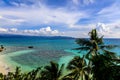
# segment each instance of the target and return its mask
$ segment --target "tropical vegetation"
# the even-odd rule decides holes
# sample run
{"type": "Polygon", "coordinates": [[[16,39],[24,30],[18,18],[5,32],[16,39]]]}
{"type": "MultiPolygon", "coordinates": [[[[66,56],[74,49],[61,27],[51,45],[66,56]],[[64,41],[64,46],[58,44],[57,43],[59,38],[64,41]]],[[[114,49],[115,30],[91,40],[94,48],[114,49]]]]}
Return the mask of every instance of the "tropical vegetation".
{"type": "Polygon", "coordinates": [[[48,65],[44,67],[40,67],[27,73],[22,73],[20,68],[18,66],[15,71],[16,72],[7,72],[9,73],[5,75],[1,73],[0,74],[0,80],[120,80],[120,60],[116,55],[114,52],[108,50],[118,46],[114,45],[105,45],[103,41],[103,36],[99,37],[98,33],[97,33],[96,29],[93,29],[89,34],[90,38],[85,38],[81,39],[81,38],[76,39],[76,43],[80,46],[79,47],[74,49],[79,51],[80,54],[82,51],[86,51],[86,54],[82,56],[75,56],[68,64],[66,68],[64,65],[65,64],[60,65],[57,63],[51,61],[48,65]],[[65,69],[68,72],[65,75],[63,74],[64,72],[65,69]]]}

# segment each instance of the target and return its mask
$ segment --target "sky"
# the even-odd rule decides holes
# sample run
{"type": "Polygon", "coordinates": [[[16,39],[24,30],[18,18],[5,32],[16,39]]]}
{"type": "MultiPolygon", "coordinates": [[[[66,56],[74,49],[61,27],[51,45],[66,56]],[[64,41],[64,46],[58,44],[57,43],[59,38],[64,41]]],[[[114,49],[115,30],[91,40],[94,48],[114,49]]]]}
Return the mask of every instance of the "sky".
{"type": "Polygon", "coordinates": [[[120,0],[0,0],[0,34],[16,34],[25,35],[44,36],[66,36],[83,38],[84,37],[88,37],[88,33],[93,29],[97,29],[99,34],[102,35],[107,38],[120,38],[120,0]]]}

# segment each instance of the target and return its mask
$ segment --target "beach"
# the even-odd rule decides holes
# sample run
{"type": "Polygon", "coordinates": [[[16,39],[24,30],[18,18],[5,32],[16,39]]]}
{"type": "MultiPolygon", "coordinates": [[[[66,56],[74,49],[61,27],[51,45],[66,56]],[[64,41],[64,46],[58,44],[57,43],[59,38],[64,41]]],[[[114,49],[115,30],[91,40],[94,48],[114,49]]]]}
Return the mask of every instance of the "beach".
{"type": "Polygon", "coordinates": [[[4,58],[5,60],[5,55],[0,55],[0,73],[6,74],[10,71],[10,67],[7,66],[9,65],[5,62],[4,58]]]}
{"type": "MultiPolygon", "coordinates": [[[[6,74],[7,74],[7,72],[15,70],[16,66],[19,67],[21,67],[22,72],[27,72],[37,68],[38,67],[47,65],[51,61],[53,61],[59,63],[59,64],[66,63],[70,60],[71,60],[73,56],[78,55],[82,56],[83,55],[87,53],[84,51],[80,52],[82,53],[77,53],[79,52],[71,49],[73,49],[79,46],[75,44],[75,40],[73,39],[52,39],[50,38],[44,39],[40,37],[30,37],[32,36],[26,37],[22,37],[18,36],[17,39],[14,35],[13,37],[5,37],[0,39],[0,44],[1,44],[7,49],[1,52],[0,53],[0,72],[6,74]],[[28,46],[34,46],[34,48],[30,49],[29,50],[28,46]]],[[[105,39],[105,44],[109,44],[120,45],[120,39],[105,39]]],[[[116,48],[111,50],[119,54],[116,55],[120,55],[120,52],[119,48],[116,48]]]]}

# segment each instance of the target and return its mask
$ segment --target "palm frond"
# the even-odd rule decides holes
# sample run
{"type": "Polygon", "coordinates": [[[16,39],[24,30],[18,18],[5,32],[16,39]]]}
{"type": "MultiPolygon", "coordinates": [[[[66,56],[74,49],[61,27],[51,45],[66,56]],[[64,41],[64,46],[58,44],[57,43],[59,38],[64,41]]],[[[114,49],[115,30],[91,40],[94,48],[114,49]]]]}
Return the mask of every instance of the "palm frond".
{"type": "Polygon", "coordinates": [[[63,77],[63,80],[78,80],[78,79],[80,76],[79,70],[78,72],[75,68],[74,70],[71,70],[71,72],[63,77]]]}
{"type": "Polygon", "coordinates": [[[91,42],[87,39],[82,39],[78,38],[77,40],[76,38],[76,43],[81,46],[91,46],[91,42]]]}
{"type": "Polygon", "coordinates": [[[89,47],[78,47],[80,48],[75,48],[71,50],[82,50],[80,51],[85,50],[89,50],[91,48],[89,47]]]}
{"type": "Polygon", "coordinates": [[[100,49],[112,49],[118,47],[118,45],[102,45],[98,47],[100,47],[100,49]]]}
{"type": "Polygon", "coordinates": [[[86,66],[86,62],[83,56],[82,58],[79,56],[75,56],[68,64],[67,69],[71,70],[79,68],[77,69],[80,69],[84,66],[86,66]]]}
{"type": "Polygon", "coordinates": [[[64,68],[64,64],[62,64],[58,72],[58,76],[59,78],[62,74],[64,68]]]}
{"type": "Polygon", "coordinates": [[[99,45],[105,44],[103,42],[103,36],[101,36],[101,37],[97,39],[98,46],[99,45]]]}
{"type": "Polygon", "coordinates": [[[110,59],[115,58],[116,58],[116,53],[108,51],[109,50],[104,50],[104,55],[107,57],[112,58],[110,59]]]}
{"type": "Polygon", "coordinates": [[[96,29],[93,29],[90,33],[89,31],[90,39],[91,40],[97,40],[98,39],[98,35],[96,29]]]}

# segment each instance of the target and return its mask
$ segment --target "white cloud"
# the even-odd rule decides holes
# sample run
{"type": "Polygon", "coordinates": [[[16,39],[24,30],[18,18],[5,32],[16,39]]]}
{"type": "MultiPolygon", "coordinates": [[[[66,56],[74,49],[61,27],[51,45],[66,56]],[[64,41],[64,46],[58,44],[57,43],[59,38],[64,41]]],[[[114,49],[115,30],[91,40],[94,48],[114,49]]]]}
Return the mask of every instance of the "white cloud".
{"type": "Polygon", "coordinates": [[[79,5],[87,5],[91,4],[95,2],[94,0],[72,0],[73,3],[78,6],[79,5]]]}
{"type": "Polygon", "coordinates": [[[70,25],[74,25],[75,24],[82,18],[84,18],[88,16],[86,13],[87,12],[79,11],[71,12],[64,9],[65,8],[57,9],[50,9],[44,6],[40,7],[42,8],[30,8],[32,9],[25,8],[9,9],[0,9],[0,15],[3,16],[9,15],[15,17],[17,17],[17,19],[8,19],[4,18],[4,22],[1,22],[2,24],[0,24],[0,26],[6,26],[3,24],[15,25],[21,24],[24,25],[24,22],[27,23],[27,26],[32,26],[44,24],[48,24],[48,25],[52,24],[56,24],[67,25],[65,26],[70,27],[70,25]]]}
{"type": "Polygon", "coordinates": [[[110,31],[109,27],[103,23],[99,23],[96,25],[96,29],[101,33],[105,33],[110,31]]]}
{"type": "Polygon", "coordinates": [[[97,31],[98,29],[99,34],[104,35],[104,37],[111,38],[120,38],[119,34],[120,35],[119,29],[120,31],[120,27],[115,25],[118,25],[118,23],[114,24],[116,23],[107,23],[109,24],[102,23],[98,23],[96,26],[97,31]]]}
{"type": "Polygon", "coordinates": [[[4,17],[0,16],[0,20],[1,19],[4,17]]]}
{"type": "Polygon", "coordinates": [[[83,0],[83,3],[87,5],[90,4],[94,3],[94,0],[83,0]]]}
{"type": "Polygon", "coordinates": [[[49,27],[43,28],[42,27],[39,31],[39,33],[46,35],[44,34],[49,35],[47,34],[52,35],[58,35],[59,33],[59,31],[57,30],[52,30],[51,27],[47,26],[49,27]]]}
{"type": "Polygon", "coordinates": [[[18,18],[16,19],[12,18],[14,19],[10,18],[9,18],[2,16],[0,16],[0,26],[4,27],[7,26],[16,26],[20,25],[26,21],[23,19],[18,18]]]}
{"type": "Polygon", "coordinates": [[[51,27],[47,26],[49,27],[43,28],[41,28],[40,31],[43,32],[51,32],[51,30],[52,32],[51,27]]]}
{"type": "Polygon", "coordinates": [[[118,2],[116,2],[111,5],[104,8],[100,11],[99,10],[98,14],[109,14],[118,13],[120,8],[120,6],[118,2]],[[116,13],[116,11],[117,11],[117,12],[116,13]]]}
{"type": "MultiPolygon", "coordinates": [[[[51,27],[37,29],[37,30],[33,27],[33,29],[29,30],[28,29],[26,30],[21,31],[17,30],[16,31],[17,27],[21,27],[25,26],[27,27],[32,26],[38,26],[42,24],[49,25],[55,25],[53,26],[59,25],[63,28],[64,27],[69,28],[73,28],[82,29],[82,26],[81,25],[77,25],[78,21],[83,18],[85,18],[89,16],[88,13],[85,12],[80,10],[78,11],[70,11],[65,8],[65,7],[56,8],[52,9],[54,8],[49,8],[43,4],[41,4],[38,0],[38,3],[31,6],[27,6],[24,2],[23,0],[23,3],[17,4],[19,3],[12,2],[13,5],[18,7],[14,8],[6,8],[4,9],[0,8],[0,16],[4,17],[1,19],[0,17],[0,26],[7,28],[16,27],[16,29],[12,29],[8,31],[10,32],[14,32],[19,33],[23,32],[27,34],[40,34],[45,35],[49,34],[51,35],[55,35],[62,34],[60,35],[64,34],[58,31],[60,30],[52,30],[51,27]],[[11,16],[10,18],[5,16],[11,16]],[[39,5],[39,7],[35,7],[37,6],[39,5]],[[30,8],[32,9],[29,9],[30,8]]],[[[85,27],[85,29],[88,28],[90,27],[85,27]]],[[[78,1],[79,3],[79,0],[76,0],[76,2],[78,1]]]]}
{"type": "Polygon", "coordinates": [[[79,0],[72,0],[75,5],[79,5],[79,0]]]}
{"type": "Polygon", "coordinates": [[[43,5],[43,1],[45,0],[41,1],[43,0],[22,0],[18,1],[12,0],[13,1],[9,1],[9,4],[13,5],[17,7],[41,7],[39,6],[43,5]]]}
{"type": "Polygon", "coordinates": [[[48,26],[48,27],[37,29],[20,30],[19,30],[16,28],[9,28],[11,29],[5,28],[1,28],[0,26],[0,33],[15,34],[25,35],[29,35],[44,36],[60,36],[58,35],[62,36],[66,36],[77,37],[81,37],[85,38],[83,37],[88,37],[88,32],[92,29],[96,28],[98,32],[100,35],[104,35],[104,37],[111,38],[111,37],[116,38],[120,38],[119,34],[120,35],[119,29],[120,31],[120,26],[115,26],[119,24],[115,23],[117,24],[110,24],[98,23],[97,25],[95,24],[88,25],[87,27],[83,29],[83,28],[80,29],[76,31],[71,31],[59,32],[61,31],[50,29],[52,28],[48,26]],[[89,27],[92,26],[94,27],[89,27]]]}
{"type": "Polygon", "coordinates": [[[49,27],[37,29],[33,30],[34,29],[28,30],[19,30],[16,28],[9,28],[11,29],[4,28],[0,28],[0,33],[12,34],[16,34],[27,35],[31,35],[44,36],[42,35],[46,36],[50,36],[54,35],[52,36],[62,35],[62,32],[60,32],[57,30],[52,30],[51,27],[47,26],[49,27]]]}
{"type": "MultiPolygon", "coordinates": [[[[81,11],[79,8],[82,8],[79,6],[87,5],[91,4],[95,2],[95,0],[71,0],[70,3],[70,7],[73,6],[77,7],[77,9],[72,9],[74,11],[70,11],[68,10],[72,8],[67,8],[69,7],[69,3],[67,6],[56,8],[51,8],[48,6],[40,3],[41,0],[28,0],[29,1],[33,3],[35,3],[30,5],[25,3],[27,3],[27,0],[22,0],[20,4],[13,1],[13,3],[11,0],[11,4],[17,7],[5,8],[0,8],[0,27],[5,28],[0,30],[0,32],[2,31],[10,33],[20,34],[24,33],[24,34],[43,35],[56,35],[63,34],[58,30],[52,30],[51,27],[47,27],[38,29],[35,29],[34,26],[46,25],[59,26],[60,29],[66,27],[68,28],[65,30],[64,35],[78,37],[86,37],[89,31],[94,28],[97,28],[99,32],[104,33],[105,37],[113,37],[117,35],[118,38],[120,33],[119,31],[120,29],[119,27],[120,23],[120,8],[119,3],[115,3],[112,5],[108,7],[103,8],[101,11],[93,13],[96,10],[89,8],[81,11]],[[84,20],[82,25],[81,23],[79,22],[85,19],[89,21],[85,24],[84,25],[84,20]],[[26,30],[19,30],[16,28],[19,27],[20,29],[24,29],[22,28],[26,27],[26,30]],[[100,23],[96,25],[97,22],[102,22],[104,23],[100,23]],[[28,30],[28,29],[30,25],[31,30],[28,30]],[[66,31],[68,30],[72,30],[70,31],[66,31]],[[10,16],[12,17],[7,17],[10,16]],[[116,33],[113,32],[115,31],[116,33]],[[13,27],[15,28],[12,28],[13,27]],[[8,31],[5,31],[6,30],[8,31]]],[[[95,9],[99,10],[97,7],[95,9]]],[[[55,28],[57,29],[57,27],[55,28]]]]}
{"type": "Polygon", "coordinates": [[[50,33],[54,35],[55,35],[59,33],[59,31],[58,30],[54,30],[50,33]]]}
{"type": "Polygon", "coordinates": [[[68,36],[77,37],[88,37],[88,33],[93,29],[97,29],[97,30],[100,36],[101,35],[102,36],[103,34],[105,38],[120,38],[120,22],[118,21],[119,22],[114,23],[116,22],[110,23],[99,23],[95,24],[97,23],[85,25],[74,25],[73,24],[74,28],[78,29],[74,31],[68,31],[64,32],[64,35],[68,36]]]}
{"type": "Polygon", "coordinates": [[[19,30],[16,28],[11,28],[10,31],[13,32],[17,32],[19,30]]]}
{"type": "Polygon", "coordinates": [[[84,38],[88,37],[88,32],[90,31],[65,31],[67,32],[63,32],[65,33],[61,35],[66,36],[78,38],[84,38]]]}
{"type": "Polygon", "coordinates": [[[7,32],[8,30],[9,29],[1,28],[0,26],[0,32],[7,32]]]}
{"type": "Polygon", "coordinates": [[[47,26],[49,27],[43,28],[42,27],[39,31],[39,33],[44,34],[55,35],[59,34],[59,31],[57,30],[52,30],[51,27],[47,26]]]}
{"type": "Polygon", "coordinates": [[[120,21],[120,7],[119,2],[116,1],[116,2],[111,5],[104,8],[100,10],[97,14],[98,14],[97,18],[103,20],[104,21],[108,21],[106,22],[112,23],[118,21],[120,21]]]}

